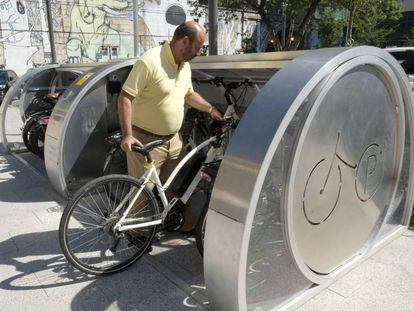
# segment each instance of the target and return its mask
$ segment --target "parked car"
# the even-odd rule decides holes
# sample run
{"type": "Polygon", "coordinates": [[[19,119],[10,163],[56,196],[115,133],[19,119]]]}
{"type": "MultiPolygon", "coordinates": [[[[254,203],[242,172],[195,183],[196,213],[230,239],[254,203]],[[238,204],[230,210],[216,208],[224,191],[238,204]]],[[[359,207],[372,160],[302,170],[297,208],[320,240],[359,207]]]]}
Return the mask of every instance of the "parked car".
{"type": "Polygon", "coordinates": [[[0,104],[8,90],[18,78],[17,74],[12,70],[4,69],[0,69],[0,104]]]}
{"type": "Polygon", "coordinates": [[[412,88],[414,89],[414,47],[390,47],[384,49],[389,52],[392,56],[394,56],[400,64],[406,73],[409,79],[412,88]]]}

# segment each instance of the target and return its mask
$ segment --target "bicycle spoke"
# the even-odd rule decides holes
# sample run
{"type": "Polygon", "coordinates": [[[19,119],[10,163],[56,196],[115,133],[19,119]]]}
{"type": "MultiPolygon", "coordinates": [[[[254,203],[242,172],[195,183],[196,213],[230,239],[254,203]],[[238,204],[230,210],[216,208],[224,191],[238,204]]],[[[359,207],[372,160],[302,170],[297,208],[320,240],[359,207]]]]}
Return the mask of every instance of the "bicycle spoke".
{"type": "Polygon", "coordinates": [[[76,246],[77,247],[72,248],[73,251],[76,250],[85,245],[87,245],[91,243],[93,243],[101,238],[104,234],[105,233],[101,233],[98,237],[91,239],[81,244],[76,246]]]}
{"type": "MultiPolygon", "coordinates": [[[[90,233],[92,231],[88,231],[86,232],[79,232],[81,233],[76,232],[67,234],[68,237],[76,235],[80,235],[79,236],[75,238],[70,240],[69,242],[73,242],[90,233]]],[[[96,229],[90,229],[92,230],[96,230],[101,228],[94,228],[96,229]]],[[[85,231],[87,230],[82,230],[85,231]]]]}
{"type": "Polygon", "coordinates": [[[77,268],[88,273],[97,274],[114,272],[127,266],[142,256],[145,248],[151,241],[155,233],[155,225],[124,232],[114,231],[114,227],[128,207],[132,210],[124,225],[142,223],[161,216],[150,192],[145,188],[141,188],[137,180],[130,177],[114,176],[106,176],[97,181],[96,185],[89,185],[69,204],[62,217],[60,232],[65,247],[62,248],[66,257],[77,268]],[[129,202],[136,196],[136,202],[130,207],[129,202]]]}
{"type": "Polygon", "coordinates": [[[105,206],[105,203],[102,197],[102,195],[100,191],[99,192],[97,187],[95,190],[98,194],[102,202],[103,206],[105,206]]]}
{"type": "MultiPolygon", "coordinates": [[[[98,237],[95,241],[90,247],[88,251],[89,254],[89,250],[91,250],[98,242],[102,235],[98,237]]],[[[88,257],[86,261],[85,260],[85,264],[88,264],[89,260],[90,261],[92,257],[88,257]]]]}
{"type": "Polygon", "coordinates": [[[97,207],[99,213],[100,211],[101,216],[104,217],[104,216],[101,210],[100,209],[98,204],[97,204],[95,200],[91,194],[90,192],[89,195],[89,196],[95,204],[96,208],[97,207]]]}
{"type": "Polygon", "coordinates": [[[81,208],[85,211],[85,215],[87,215],[91,214],[99,218],[105,219],[106,218],[102,215],[97,214],[95,211],[85,199],[86,198],[82,198],[82,199],[86,204],[88,207],[85,206],[80,204],[80,202],[78,203],[80,207],[81,208]],[[89,214],[86,214],[88,210],[89,214]]]}
{"type": "Polygon", "coordinates": [[[91,216],[95,216],[99,218],[100,219],[101,219],[105,220],[106,218],[97,214],[93,213],[93,212],[91,213],[85,212],[88,211],[90,212],[91,211],[86,208],[82,206],[80,206],[80,209],[84,210],[82,211],[84,212],[78,211],[74,211],[74,214],[83,215],[88,217],[92,219],[93,220],[95,220],[95,218],[91,216]]]}

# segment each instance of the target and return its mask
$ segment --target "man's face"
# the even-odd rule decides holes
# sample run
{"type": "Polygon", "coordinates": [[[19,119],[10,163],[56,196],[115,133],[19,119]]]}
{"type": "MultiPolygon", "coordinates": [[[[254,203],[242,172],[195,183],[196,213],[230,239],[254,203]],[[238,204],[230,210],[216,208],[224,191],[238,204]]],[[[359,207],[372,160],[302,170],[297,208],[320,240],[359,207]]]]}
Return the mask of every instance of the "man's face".
{"type": "Polygon", "coordinates": [[[204,44],[205,38],[205,37],[204,33],[200,32],[199,31],[192,42],[188,39],[185,45],[183,53],[183,60],[185,61],[189,61],[193,59],[195,57],[200,55],[200,52],[204,44]]]}

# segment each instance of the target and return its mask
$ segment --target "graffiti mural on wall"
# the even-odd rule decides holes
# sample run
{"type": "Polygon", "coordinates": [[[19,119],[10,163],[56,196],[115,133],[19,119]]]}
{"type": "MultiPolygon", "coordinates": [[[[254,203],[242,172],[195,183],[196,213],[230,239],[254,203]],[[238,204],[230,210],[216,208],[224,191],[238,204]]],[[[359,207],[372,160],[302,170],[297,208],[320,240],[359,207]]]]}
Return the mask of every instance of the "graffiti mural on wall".
{"type": "Polygon", "coordinates": [[[133,57],[133,41],[131,40],[130,33],[112,27],[111,23],[111,19],[118,18],[128,18],[128,9],[131,7],[132,3],[128,1],[116,0],[77,0],[72,9],[71,16],[71,25],[70,34],[67,43],[67,54],[68,58],[76,58],[80,61],[98,61],[106,51],[110,57],[113,54],[121,58],[133,57]]]}
{"type": "MultiPolygon", "coordinates": [[[[74,63],[96,61],[105,61],[116,58],[129,58],[134,56],[133,27],[133,13],[132,0],[50,0],[51,5],[57,61],[74,63]]],[[[51,62],[51,54],[45,4],[44,0],[0,0],[0,64],[16,71],[19,75],[24,73],[29,68],[51,62]]],[[[187,0],[139,0],[137,5],[139,9],[139,38],[140,54],[163,41],[171,39],[177,25],[187,20],[195,18],[190,14],[192,9],[187,0]]],[[[222,53],[234,53],[236,45],[240,45],[240,22],[234,21],[229,24],[221,24],[218,44],[222,53]]],[[[204,25],[206,20],[200,19],[200,24],[204,25]]]]}
{"type": "MultiPolygon", "coordinates": [[[[44,42],[42,34],[44,30],[43,25],[45,25],[42,9],[38,7],[34,11],[32,7],[37,6],[37,1],[33,2],[28,7],[24,1],[1,0],[0,3],[0,17],[1,29],[0,46],[1,64],[9,68],[13,69],[19,74],[25,72],[28,68],[33,67],[35,63],[35,59],[44,59],[44,42]]],[[[48,40],[46,40],[48,45],[48,40]]]]}

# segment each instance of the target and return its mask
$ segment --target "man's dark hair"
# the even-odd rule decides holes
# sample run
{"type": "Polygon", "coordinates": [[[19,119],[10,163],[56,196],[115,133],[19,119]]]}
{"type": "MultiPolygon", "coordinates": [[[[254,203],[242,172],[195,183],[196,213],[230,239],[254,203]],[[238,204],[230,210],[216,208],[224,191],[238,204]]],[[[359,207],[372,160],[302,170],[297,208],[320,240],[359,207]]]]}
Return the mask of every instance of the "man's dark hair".
{"type": "Polygon", "coordinates": [[[189,38],[191,44],[193,42],[199,29],[194,25],[190,26],[186,24],[188,23],[181,23],[176,29],[173,36],[173,41],[177,41],[186,36],[189,38]]]}

